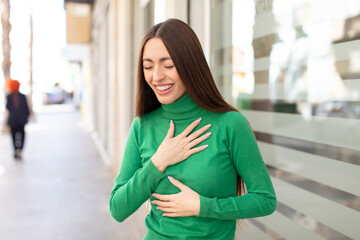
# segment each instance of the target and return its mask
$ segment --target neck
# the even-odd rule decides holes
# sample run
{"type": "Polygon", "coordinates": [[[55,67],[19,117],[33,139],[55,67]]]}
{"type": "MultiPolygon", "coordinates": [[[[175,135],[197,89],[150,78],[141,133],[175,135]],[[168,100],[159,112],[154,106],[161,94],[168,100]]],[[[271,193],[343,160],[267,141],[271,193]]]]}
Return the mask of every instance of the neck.
{"type": "Polygon", "coordinates": [[[184,96],[172,103],[168,104],[162,104],[162,109],[163,115],[167,118],[174,120],[189,119],[195,117],[199,113],[204,110],[193,101],[189,94],[185,94],[184,96]]]}

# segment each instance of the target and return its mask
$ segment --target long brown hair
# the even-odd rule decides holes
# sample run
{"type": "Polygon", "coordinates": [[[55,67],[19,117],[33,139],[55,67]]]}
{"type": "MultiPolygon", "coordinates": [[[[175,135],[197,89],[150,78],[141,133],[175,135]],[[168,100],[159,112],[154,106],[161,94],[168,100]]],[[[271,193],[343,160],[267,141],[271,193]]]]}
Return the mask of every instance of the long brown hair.
{"type": "MultiPolygon", "coordinates": [[[[141,117],[145,114],[159,108],[161,105],[152,89],[146,82],[143,71],[143,55],[144,47],[148,40],[155,37],[161,39],[170,55],[172,60],[181,79],[186,88],[187,92],[194,101],[201,107],[212,112],[218,112],[239,111],[227,103],[226,103],[217,88],[204,54],[202,47],[194,31],[185,23],[177,19],[169,19],[164,22],[155,25],[148,30],[143,39],[141,44],[138,62],[137,87],[136,110],[137,116],[141,117]]],[[[237,195],[241,195],[244,191],[244,182],[238,174],[237,187],[237,195]]]]}

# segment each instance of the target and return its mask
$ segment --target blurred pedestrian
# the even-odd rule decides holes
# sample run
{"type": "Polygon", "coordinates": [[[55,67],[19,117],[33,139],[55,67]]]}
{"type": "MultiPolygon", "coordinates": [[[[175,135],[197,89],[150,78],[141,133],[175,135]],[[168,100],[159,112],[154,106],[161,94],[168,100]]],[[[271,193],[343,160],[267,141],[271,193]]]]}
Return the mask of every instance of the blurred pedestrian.
{"type": "Polygon", "coordinates": [[[144,37],[141,46],[138,64],[137,116],[132,123],[119,172],[110,199],[110,212],[116,220],[123,221],[140,207],[147,199],[151,199],[151,209],[145,220],[148,230],[143,239],[212,239],[233,240],[235,235],[236,220],[264,216],[273,213],[276,207],[276,198],[273,186],[260,152],[252,130],[246,118],[236,109],[225,102],[217,88],[196,34],[186,23],[176,19],[169,19],[150,28],[144,37]],[[244,187],[246,183],[246,194],[244,187]]]}
{"type": "Polygon", "coordinates": [[[7,124],[9,125],[12,138],[13,145],[14,151],[14,159],[21,159],[21,153],[24,145],[25,137],[25,126],[28,121],[29,116],[30,112],[29,106],[25,95],[19,92],[20,83],[16,80],[10,79],[8,81],[8,85],[10,93],[7,96],[6,108],[9,111],[7,124]]]}

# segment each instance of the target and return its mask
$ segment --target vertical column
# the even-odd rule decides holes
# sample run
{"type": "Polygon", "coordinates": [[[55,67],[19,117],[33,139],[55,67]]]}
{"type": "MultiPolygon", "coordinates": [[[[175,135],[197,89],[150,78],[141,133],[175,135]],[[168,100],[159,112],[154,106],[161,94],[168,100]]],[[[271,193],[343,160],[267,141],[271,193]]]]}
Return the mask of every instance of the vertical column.
{"type": "Polygon", "coordinates": [[[116,134],[118,134],[115,149],[115,157],[112,166],[113,173],[116,173],[120,165],[121,160],[126,142],[130,125],[135,116],[134,115],[134,93],[133,89],[136,84],[136,80],[134,72],[134,68],[136,68],[133,63],[133,27],[133,1],[123,0],[117,2],[117,17],[116,21],[117,31],[117,42],[118,46],[116,50],[117,52],[117,83],[116,88],[117,100],[117,112],[118,116],[116,116],[117,121],[116,134]]]}
{"type": "Polygon", "coordinates": [[[118,84],[119,86],[118,77],[117,65],[118,61],[118,50],[117,52],[118,44],[118,36],[117,21],[118,16],[117,9],[118,1],[114,0],[110,0],[109,4],[108,17],[108,36],[109,34],[108,43],[109,48],[108,73],[109,82],[108,89],[109,97],[108,126],[108,147],[107,151],[109,158],[108,165],[112,162],[116,161],[117,157],[116,149],[119,144],[119,134],[118,136],[120,117],[118,104],[119,104],[118,84]]]}

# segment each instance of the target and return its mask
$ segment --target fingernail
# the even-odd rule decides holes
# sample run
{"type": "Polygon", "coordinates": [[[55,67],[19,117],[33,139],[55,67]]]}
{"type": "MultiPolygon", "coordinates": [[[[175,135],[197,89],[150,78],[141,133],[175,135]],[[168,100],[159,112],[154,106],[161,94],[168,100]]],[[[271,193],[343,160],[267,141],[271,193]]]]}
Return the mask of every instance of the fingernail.
{"type": "Polygon", "coordinates": [[[211,127],[211,124],[209,124],[207,125],[205,126],[209,128],[211,127]]]}
{"type": "Polygon", "coordinates": [[[170,123],[171,125],[173,122],[173,120],[171,120],[170,123]]]}
{"type": "Polygon", "coordinates": [[[175,180],[174,179],[173,177],[169,176],[168,175],[168,179],[171,181],[175,180]]]}
{"type": "Polygon", "coordinates": [[[203,119],[201,118],[200,118],[196,121],[201,121],[203,119]]]}
{"type": "Polygon", "coordinates": [[[204,145],[206,149],[208,146],[208,145],[204,145]]]}
{"type": "Polygon", "coordinates": [[[206,134],[208,135],[209,136],[213,133],[210,132],[206,134]]]}

